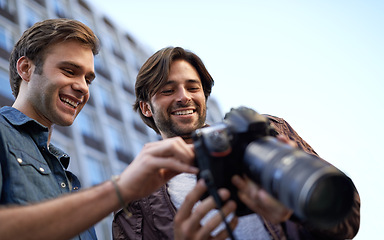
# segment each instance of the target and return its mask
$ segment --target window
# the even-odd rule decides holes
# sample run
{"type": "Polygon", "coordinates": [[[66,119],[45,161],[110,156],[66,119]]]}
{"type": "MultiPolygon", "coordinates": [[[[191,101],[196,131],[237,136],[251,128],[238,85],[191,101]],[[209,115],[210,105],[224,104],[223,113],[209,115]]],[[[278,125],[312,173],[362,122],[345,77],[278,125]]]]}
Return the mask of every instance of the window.
{"type": "Polygon", "coordinates": [[[76,121],[79,126],[79,127],[83,134],[87,136],[92,137],[98,138],[99,135],[98,135],[96,130],[99,129],[96,124],[94,119],[96,119],[92,116],[93,115],[84,110],[77,116],[76,121]]]}
{"type": "Polygon", "coordinates": [[[116,99],[115,93],[112,89],[113,86],[111,86],[107,84],[102,84],[104,85],[100,85],[99,96],[101,99],[105,110],[108,115],[118,120],[122,121],[122,118],[121,113],[119,110],[119,106],[116,99]]]}
{"type": "Polygon", "coordinates": [[[4,27],[0,25],[0,47],[7,51],[7,52],[11,52],[13,47],[13,38],[12,34],[9,30],[4,27]]]}
{"type": "Polygon", "coordinates": [[[64,17],[66,16],[66,12],[67,8],[65,3],[64,0],[55,0],[53,1],[54,9],[55,13],[60,17],[64,17]]]}
{"type": "Polygon", "coordinates": [[[75,19],[81,22],[86,25],[94,31],[95,31],[95,27],[94,23],[92,19],[92,16],[88,13],[84,11],[80,11],[82,12],[76,12],[75,15],[76,16],[75,19]]]}
{"type": "Polygon", "coordinates": [[[145,144],[149,142],[147,139],[140,138],[139,137],[137,141],[133,141],[133,146],[134,150],[137,154],[140,153],[140,152],[142,149],[144,145],[145,144]]]}
{"type": "Polygon", "coordinates": [[[136,70],[137,72],[141,66],[140,62],[139,64],[139,59],[137,59],[137,57],[133,47],[128,44],[125,49],[124,52],[126,53],[125,56],[127,60],[127,61],[131,68],[136,70]]]}
{"type": "Polygon", "coordinates": [[[96,55],[94,58],[94,64],[96,69],[103,69],[104,67],[104,63],[102,57],[100,55],[96,55]]]}
{"type": "Polygon", "coordinates": [[[111,88],[110,88],[100,85],[100,93],[101,97],[104,107],[111,108],[111,109],[115,109],[117,108],[116,101],[114,97],[114,95],[111,88]]]}
{"type": "Polygon", "coordinates": [[[101,54],[94,56],[94,61],[95,69],[97,73],[97,77],[99,75],[103,76],[106,80],[111,80],[110,77],[110,75],[108,71],[109,69],[105,67],[105,62],[101,55],[101,54]]]}
{"type": "Polygon", "coordinates": [[[112,32],[108,32],[110,33],[104,35],[103,39],[106,47],[111,50],[114,54],[119,53],[118,46],[118,42],[116,38],[112,32]]]}
{"type": "Polygon", "coordinates": [[[107,29],[104,34],[101,35],[102,39],[101,38],[102,45],[108,49],[116,56],[124,60],[124,58],[121,53],[120,49],[120,45],[116,33],[110,24],[107,24],[107,29]]]}
{"type": "Polygon", "coordinates": [[[0,0],[0,8],[3,9],[8,10],[9,6],[9,0],[0,0]]]}
{"type": "Polygon", "coordinates": [[[109,142],[111,146],[110,147],[115,150],[116,158],[120,161],[129,164],[133,159],[132,150],[131,146],[126,143],[128,143],[121,124],[115,124],[113,125],[109,125],[107,131],[108,129],[108,137],[107,141],[109,142]]]}
{"type": "Polygon", "coordinates": [[[5,18],[15,23],[17,23],[16,5],[16,1],[12,0],[0,0],[0,15],[5,18]]]}
{"type": "Polygon", "coordinates": [[[77,117],[76,121],[75,122],[77,129],[79,129],[82,135],[83,141],[87,146],[101,152],[105,152],[105,147],[103,139],[101,136],[103,136],[102,127],[101,129],[99,122],[96,120],[98,119],[93,111],[89,111],[90,107],[86,107],[77,117]]]}
{"type": "Polygon", "coordinates": [[[129,80],[126,78],[128,77],[126,73],[125,74],[125,70],[121,67],[122,66],[116,65],[114,70],[116,79],[119,84],[120,85],[122,85],[125,81],[129,80]]]}
{"type": "Polygon", "coordinates": [[[34,24],[39,21],[43,20],[43,18],[40,13],[31,7],[26,7],[26,12],[27,24],[27,28],[31,27],[34,24]]]}
{"type": "Polygon", "coordinates": [[[112,146],[115,150],[119,150],[125,152],[127,152],[126,145],[127,147],[126,142],[124,136],[123,137],[122,127],[119,128],[113,125],[109,125],[108,128],[108,139],[112,146]]]}
{"type": "Polygon", "coordinates": [[[105,168],[103,165],[102,161],[94,158],[90,156],[87,156],[86,159],[87,170],[88,176],[88,181],[86,182],[89,182],[91,186],[99,184],[104,181],[106,180],[106,175],[105,168]]]}
{"type": "Polygon", "coordinates": [[[15,99],[14,98],[12,94],[12,91],[10,86],[8,73],[2,69],[0,69],[0,94],[7,97],[11,99],[15,99]]]}

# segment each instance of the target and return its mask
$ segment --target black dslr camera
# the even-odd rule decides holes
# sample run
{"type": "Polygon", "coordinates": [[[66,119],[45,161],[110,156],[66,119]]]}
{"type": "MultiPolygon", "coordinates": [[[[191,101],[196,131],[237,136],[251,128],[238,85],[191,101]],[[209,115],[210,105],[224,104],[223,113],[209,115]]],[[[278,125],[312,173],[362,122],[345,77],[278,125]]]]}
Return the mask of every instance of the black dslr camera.
{"type": "Polygon", "coordinates": [[[231,184],[231,177],[236,174],[247,176],[286,206],[291,209],[299,220],[323,227],[330,227],[342,221],[350,211],[352,207],[354,191],[354,186],[351,180],[343,173],[335,167],[320,158],[282,143],[275,138],[277,132],[270,126],[269,121],[266,117],[246,107],[239,107],[226,114],[223,122],[204,128],[195,131],[193,135],[197,164],[200,169],[199,178],[204,178],[209,188],[209,192],[212,196],[217,188],[225,187],[231,191],[231,198],[237,202],[238,207],[236,213],[240,216],[252,213],[238,198],[236,187],[231,184]]]}

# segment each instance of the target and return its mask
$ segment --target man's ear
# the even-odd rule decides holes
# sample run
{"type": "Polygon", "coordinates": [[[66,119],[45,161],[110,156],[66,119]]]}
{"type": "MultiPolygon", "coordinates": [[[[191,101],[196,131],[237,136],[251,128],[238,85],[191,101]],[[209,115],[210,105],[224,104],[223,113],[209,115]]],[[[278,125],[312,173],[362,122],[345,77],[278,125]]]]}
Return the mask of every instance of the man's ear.
{"type": "Polygon", "coordinates": [[[150,105],[148,102],[140,101],[140,109],[143,115],[147,117],[152,117],[152,113],[150,105]]]}
{"type": "Polygon", "coordinates": [[[20,77],[24,80],[28,82],[29,82],[31,74],[32,74],[33,66],[34,66],[31,60],[28,58],[24,56],[23,56],[19,58],[17,62],[17,71],[20,77]]]}

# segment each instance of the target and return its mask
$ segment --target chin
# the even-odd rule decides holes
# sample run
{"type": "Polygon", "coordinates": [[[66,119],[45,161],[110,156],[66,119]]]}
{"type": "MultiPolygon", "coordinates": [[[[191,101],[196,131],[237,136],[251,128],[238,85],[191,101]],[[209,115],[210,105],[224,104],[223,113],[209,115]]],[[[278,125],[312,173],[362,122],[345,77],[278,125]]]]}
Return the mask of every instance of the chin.
{"type": "Polygon", "coordinates": [[[60,123],[54,125],[65,127],[71,126],[73,123],[74,122],[70,123],[60,123]]]}
{"type": "Polygon", "coordinates": [[[56,125],[63,126],[63,127],[70,126],[73,124],[74,120],[75,119],[70,119],[72,120],[66,120],[57,122],[56,125]]]}

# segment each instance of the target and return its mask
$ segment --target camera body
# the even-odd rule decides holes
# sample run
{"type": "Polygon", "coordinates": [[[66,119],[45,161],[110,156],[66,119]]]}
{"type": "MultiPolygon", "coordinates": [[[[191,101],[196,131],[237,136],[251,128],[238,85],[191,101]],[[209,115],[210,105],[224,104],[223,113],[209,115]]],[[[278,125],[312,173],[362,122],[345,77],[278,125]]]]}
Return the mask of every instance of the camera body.
{"type": "Polygon", "coordinates": [[[204,128],[196,130],[193,136],[196,155],[196,162],[200,170],[197,178],[204,178],[208,186],[215,189],[223,187],[228,189],[231,193],[231,198],[236,201],[238,206],[236,214],[240,216],[252,213],[238,198],[237,189],[231,182],[232,176],[236,174],[241,176],[245,175],[264,189],[287,207],[293,210],[294,214],[299,220],[323,227],[330,227],[342,221],[352,208],[354,189],[352,181],[338,169],[322,159],[278,141],[275,137],[278,133],[273,128],[266,117],[249,108],[239,107],[226,114],[223,122],[204,128]]]}

